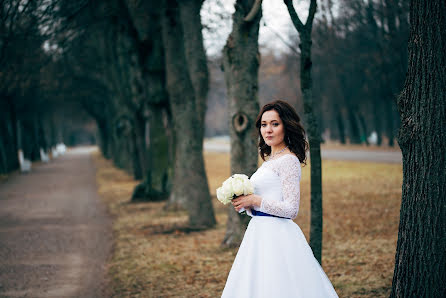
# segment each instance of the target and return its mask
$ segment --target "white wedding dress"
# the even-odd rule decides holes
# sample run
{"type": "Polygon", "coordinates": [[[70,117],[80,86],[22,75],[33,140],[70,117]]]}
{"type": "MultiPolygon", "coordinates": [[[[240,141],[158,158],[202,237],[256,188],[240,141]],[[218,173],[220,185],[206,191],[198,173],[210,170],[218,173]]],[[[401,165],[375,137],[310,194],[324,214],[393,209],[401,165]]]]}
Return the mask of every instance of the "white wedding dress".
{"type": "MultiPolygon", "coordinates": [[[[250,177],[254,187],[254,193],[262,197],[262,203],[260,208],[254,207],[255,210],[285,218],[266,216],[253,216],[248,226],[227,280],[221,297],[228,298],[257,298],[261,297],[270,298],[281,297],[279,298],[296,297],[308,298],[317,297],[323,298],[332,297],[338,297],[330,281],[317,261],[300,228],[292,219],[296,217],[299,209],[301,168],[298,158],[292,154],[287,154],[266,162],[250,177]]],[[[249,209],[247,214],[252,215],[249,209]]]]}

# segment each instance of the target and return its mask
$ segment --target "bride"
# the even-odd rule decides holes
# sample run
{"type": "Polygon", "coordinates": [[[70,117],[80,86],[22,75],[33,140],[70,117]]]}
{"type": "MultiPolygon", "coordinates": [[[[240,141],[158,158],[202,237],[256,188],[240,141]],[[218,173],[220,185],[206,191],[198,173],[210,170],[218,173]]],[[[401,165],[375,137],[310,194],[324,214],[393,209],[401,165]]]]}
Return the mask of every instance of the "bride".
{"type": "Polygon", "coordinates": [[[252,218],[248,226],[226,282],[222,297],[247,297],[252,298],[265,297],[300,297],[304,298],[319,297],[338,297],[330,281],[317,261],[300,228],[293,220],[298,215],[300,196],[301,163],[305,163],[308,144],[305,138],[305,131],[300,123],[300,119],[293,107],[283,101],[277,100],[264,106],[257,117],[256,126],[261,136],[259,144],[260,155],[262,159],[268,158],[250,178],[254,186],[254,194],[238,197],[231,202],[237,212],[244,207],[252,218]]]}

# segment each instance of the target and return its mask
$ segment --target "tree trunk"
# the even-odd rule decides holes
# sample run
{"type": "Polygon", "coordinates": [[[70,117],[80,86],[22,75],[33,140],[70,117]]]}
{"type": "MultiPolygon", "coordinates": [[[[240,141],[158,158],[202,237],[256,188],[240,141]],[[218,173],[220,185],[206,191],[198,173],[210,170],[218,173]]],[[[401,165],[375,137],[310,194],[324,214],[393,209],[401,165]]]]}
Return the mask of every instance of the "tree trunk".
{"type": "Polygon", "coordinates": [[[109,125],[106,124],[107,120],[105,118],[101,121],[96,118],[95,117],[98,128],[99,138],[99,145],[101,149],[101,151],[104,157],[108,159],[111,157],[110,148],[110,130],[109,125]]]}
{"type": "MultiPolygon", "coordinates": [[[[143,154],[142,149],[140,147],[138,131],[136,120],[135,116],[132,120],[133,120],[131,129],[132,131],[130,138],[131,140],[131,147],[130,152],[132,160],[133,176],[135,180],[141,180],[143,177],[144,163],[141,159],[141,155],[143,154]]],[[[142,143],[141,146],[143,146],[142,143]]]]}
{"type": "MultiPolygon", "coordinates": [[[[202,26],[200,16],[201,7],[204,0],[181,0],[183,1],[178,1],[184,38],[185,55],[189,72],[189,74],[194,89],[197,105],[196,104],[198,119],[201,122],[205,123],[206,104],[209,87],[209,75],[206,54],[204,49],[202,33],[202,26]]],[[[201,133],[204,138],[204,124],[201,133]]]]}
{"type": "Polygon", "coordinates": [[[382,145],[382,134],[383,128],[382,128],[381,109],[381,104],[379,100],[376,100],[374,104],[373,105],[373,118],[375,130],[377,134],[377,145],[380,146],[382,145]]]}
{"type": "Polygon", "coordinates": [[[0,174],[6,174],[8,171],[8,166],[7,151],[8,135],[3,132],[7,129],[4,129],[3,122],[7,122],[2,119],[0,123],[0,174]]]}
{"type": "MultiPolygon", "coordinates": [[[[170,204],[182,204],[188,209],[189,217],[189,225],[193,228],[199,229],[211,227],[216,223],[203,160],[203,141],[202,134],[204,122],[200,115],[199,108],[201,104],[196,96],[190,75],[188,63],[185,52],[184,30],[181,20],[178,2],[174,0],[165,0],[165,10],[162,20],[162,32],[165,54],[167,85],[175,132],[175,164],[173,182],[173,188],[169,198],[170,204]]],[[[189,17],[200,17],[197,15],[189,17]]]]}
{"type": "Polygon", "coordinates": [[[339,133],[339,139],[341,143],[342,144],[346,144],[345,131],[344,120],[342,116],[342,111],[339,109],[336,113],[336,122],[339,133]]]}
{"type": "Polygon", "coordinates": [[[369,134],[369,133],[365,119],[361,112],[360,111],[357,115],[357,120],[360,125],[361,130],[360,135],[361,143],[366,143],[366,145],[369,145],[367,138],[369,134]]]}
{"type": "Polygon", "coordinates": [[[355,113],[352,107],[348,107],[347,109],[349,126],[350,126],[349,135],[351,144],[360,144],[361,142],[359,125],[355,116],[355,113]]]}
{"type": "Polygon", "coordinates": [[[322,181],[321,158],[320,146],[321,140],[320,133],[316,116],[313,111],[314,104],[313,102],[312,87],[311,68],[312,64],[311,59],[311,30],[307,36],[300,34],[301,38],[301,71],[301,82],[304,106],[304,110],[307,127],[307,131],[310,150],[311,176],[311,216],[310,239],[310,245],[317,260],[321,263],[322,249],[322,229],[323,225],[322,208],[322,181]]]}
{"type": "MultiPolygon", "coordinates": [[[[233,15],[233,27],[223,51],[223,66],[229,102],[229,121],[231,149],[231,174],[244,174],[251,176],[258,167],[258,152],[255,122],[259,111],[258,96],[258,70],[260,62],[260,54],[258,48],[259,23],[262,15],[261,8],[254,19],[248,22],[244,20],[253,6],[255,0],[238,0],[235,5],[235,11],[233,15]]],[[[245,215],[239,215],[231,205],[228,209],[228,218],[226,232],[222,245],[228,247],[236,247],[240,245],[250,217],[245,215]]]]}
{"type": "Polygon", "coordinates": [[[393,101],[389,99],[386,103],[385,111],[386,125],[387,129],[388,145],[391,147],[395,146],[394,145],[395,131],[394,122],[395,117],[396,119],[397,114],[395,110],[394,103],[393,101]]]}
{"type": "Polygon", "coordinates": [[[144,165],[143,169],[144,179],[134,190],[132,200],[156,201],[166,199],[168,194],[172,169],[172,161],[169,154],[171,144],[167,132],[171,123],[166,123],[168,106],[168,97],[166,92],[165,77],[164,51],[161,30],[161,19],[163,3],[155,1],[136,1],[124,0],[122,5],[126,7],[130,21],[128,25],[136,30],[130,32],[136,45],[138,59],[134,59],[130,68],[134,69],[131,81],[133,85],[132,92],[135,96],[134,106],[136,106],[138,143],[141,161],[144,165]],[[138,82],[144,82],[143,86],[138,82]]]}
{"type": "Polygon", "coordinates": [[[403,155],[403,171],[402,200],[400,212],[400,220],[391,297],[446,297],[446,193],[446,70],[446,2],[442,0],[425,1],[421,0],[412,0],[410,10],[411,26],[408,50],[409,64],[404,89],[396,101],[402,118],[398,139],[403,155]]]}
{"type": "Polygon", "coordinates": [[[142,179],[147,171],[147,155],[148,147],[145,140],[145,136],[146,120],[144,116],[140,111],[136,111],[134,115],[133,121],[134,125],[133,127],[134,131],[135,143],[136,149],[137,159],[140,165],[141,173],[141,177],[138,179],[142,179]]]}
{"type": "Polygon", "coordinates": [[[164,108],[160,106],[152,106],[149,111],[146,129],[148,133],[145,140],[148,142],[147,171],[143,182],[136,187],[133,193],[132,198],[133,201],[137,201],[141,200],[148,201],[157,201],[167,199],[169,191],[168,186],[169,177],[171,177],[170,169],[169,150],[169,141],[166,133],[165,118],[166,118],[164,108]]]}
{"type": "Polygon", "coordinates": [[[317,6],[315,0],[311,0],[308,17],[305,25],[303,25],[295,11],[291,0],[284,0],[289,12],[294,25],[300,36],[300,48],[301,52],[300,61],[300,70],[301,88],[303,97],[304,111],[306,122],[308,139],[310,147],[311,177],[311,216],[310,239],[310,244],[314,255],[321,265],[322,249],[322,229],[323,225],[322,210],[322,181],[321,158],[320,148],[321,136],[318,125],[317,118],[314,112],[314,102],[312,90],[312,81],[311,70],[312,66],[311,55],[312,38],[311,40],[312,25],[317,6]]]}

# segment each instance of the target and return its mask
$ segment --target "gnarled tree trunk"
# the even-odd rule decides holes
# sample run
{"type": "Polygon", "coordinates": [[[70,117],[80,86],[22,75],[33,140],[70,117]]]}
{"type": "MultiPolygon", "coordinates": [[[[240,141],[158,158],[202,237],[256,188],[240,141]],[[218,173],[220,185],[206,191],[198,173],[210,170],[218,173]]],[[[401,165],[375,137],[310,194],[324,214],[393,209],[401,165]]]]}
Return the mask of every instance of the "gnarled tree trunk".
{"type": "MultiPolygon", "coordinates": [[[[251,176],[256,170],[258,163],[258,154],[255,121],[259,111],[258,98],[258,70],[260,62],[260,55],[258,47],[259,22],[261,18],[261,8],[252,16],[252,20],[246,21],[245,18],[249,13],[254,4],[259,4],[252,0],[238,0],[235,5],[235,11],[233,15],[233,27],[223,51],[223,65],[229,101],[229,120],[231,147],[231,174],[244,174],[251,176]]],[[[239,215],[231,205],[228,209],[228,219],[226,233],[222,246],[235,247],[240,244],[250,217],[245,215],[239,215]]]]}

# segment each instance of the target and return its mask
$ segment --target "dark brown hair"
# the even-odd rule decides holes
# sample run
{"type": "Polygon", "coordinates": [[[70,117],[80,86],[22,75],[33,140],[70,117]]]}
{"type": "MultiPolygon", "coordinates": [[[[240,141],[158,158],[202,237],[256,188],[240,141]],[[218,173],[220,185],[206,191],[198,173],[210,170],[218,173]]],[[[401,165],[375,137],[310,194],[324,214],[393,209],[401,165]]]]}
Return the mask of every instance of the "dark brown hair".
{"type": "Polygon", "coordinates": [[[271,153],[271,147],[266,144],[260,132],[261,126],[261,120],[263,115],[266,111],[275,110],[278,114],[283,123],[285,132],[284,135],[284,140],[290,151],[296,155],[301,163],[306,164],[306,152],[309,147],[306,137],[306,133],[294,108],[286,102],[281,100],[276,100],[263,106],[256,120],[256,125],[259,136],[259,152],[262,159],[265,160],[265,156],[269,156],[271,153]]]}

